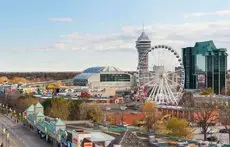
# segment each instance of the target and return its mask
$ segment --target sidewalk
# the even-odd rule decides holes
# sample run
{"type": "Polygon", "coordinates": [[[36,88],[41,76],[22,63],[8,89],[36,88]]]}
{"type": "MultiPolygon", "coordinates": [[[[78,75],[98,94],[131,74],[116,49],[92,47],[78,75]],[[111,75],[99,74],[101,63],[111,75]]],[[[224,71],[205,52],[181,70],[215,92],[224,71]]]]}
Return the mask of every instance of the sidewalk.
{"type": "MultiPolygon", "coordinates": [[[[25,143],[24,142],[19,135],[16,134],[12,128],[15,127],[17,127],[18,124],[16,123],[12,123],[15,125],[13,126],[9,126],[9,123],[3,120],[3,118],[7,118],[9,121],[14,122],[11,119],[6,116],[2,115],[0,117],[1,117],[1,121],[0,124],[5,127],[4,128],[8,129],[5,131],[8,132],[10,134],[9,143],[10,141],[10,146],[15,147],[26,147],[25,143]]],[[[0,129],[0,135],[2,135],[2,129],[0,129]]],[[[6,138],[3,139],[6,141],[6,138]]]]}
{"type": "Polygon", "coordinates": [[[21,144],[16,147],[49,147],[52,145],[48,143],[41,139],[40,138],[37,133],[36,133],[25,127],[24,127],[22,123],[15,123],[11,118],[6,116],[2,116],[1,118],[0,116],[0,122],[4,123],[11,131],[13,136],[14,136],[15,140],[16,143],[21,144]]]}

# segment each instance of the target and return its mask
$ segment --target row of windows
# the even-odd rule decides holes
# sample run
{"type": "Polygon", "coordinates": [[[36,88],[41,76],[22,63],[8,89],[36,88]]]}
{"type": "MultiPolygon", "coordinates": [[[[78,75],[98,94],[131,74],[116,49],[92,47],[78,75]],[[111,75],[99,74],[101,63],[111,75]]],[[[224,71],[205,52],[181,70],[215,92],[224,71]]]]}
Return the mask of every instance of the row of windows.
{"type": "Polygon", "coordinates": [[[81,79],[76,79],[78,80],[74,80],[73,83],[75,86],[87,86],[88,82],[88,80],[84,79],[85,80],[81,79]]]}
{"type": "Polygon", "coordinates": [[[103,82],[119,82],[117,81],[129,82],[130,80],[130,75],[126,74],[100,74],[100,81],[103,82]]]}

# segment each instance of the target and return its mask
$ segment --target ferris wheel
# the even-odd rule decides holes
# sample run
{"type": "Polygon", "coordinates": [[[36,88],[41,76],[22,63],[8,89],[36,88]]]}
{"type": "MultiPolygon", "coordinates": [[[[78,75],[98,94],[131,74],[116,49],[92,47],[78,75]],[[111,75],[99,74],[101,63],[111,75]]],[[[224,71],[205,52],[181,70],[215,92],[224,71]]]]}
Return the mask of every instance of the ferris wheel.
{"type": "Polygon", "coordinates": [[[166,45],[157,45],[144,52],[139,60],[137,75],[138,93],[137,95],[138,99],[144,99],[147,101],[151,101],[157,104],[164,105],[177,105],[179,100],[180,100],[183,92],[184,84],[184,69],[181,58],[177,52],[172,48],[166,45]]]}

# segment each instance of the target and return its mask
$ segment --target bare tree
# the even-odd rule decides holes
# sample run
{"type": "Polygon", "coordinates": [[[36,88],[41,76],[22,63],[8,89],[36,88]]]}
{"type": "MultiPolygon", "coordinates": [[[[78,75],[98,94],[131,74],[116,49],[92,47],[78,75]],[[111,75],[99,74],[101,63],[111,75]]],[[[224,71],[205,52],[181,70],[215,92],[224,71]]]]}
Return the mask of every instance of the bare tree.
{"type": "Polygon", "coordinates": [[[229,136],[229,145],[230,143],[230,106],[228,105],[224,105],[226,104],[222,105],[220,111],[221,109],[220,114],[220,118],[219,116],[220,120],[220,122],[223,123],[221,124],[225,126],[225,130],[226,129],[229,136]]]}
{"type": "Polygon", "coordinates": [[[210,123],[214,123],[218,120],[219,116],[218,110],[219,112],[218,106],[214,99],[209,98],[205,98],[207,99],[205,100],[200,101],[202,102],[196,103],[194,113],[195,114],[194,118],[197,123],[200,128],[201,126],[202,131],[204,135],[204,140],[207,140],[208,126],[209,128],[210,123]]]}
{"type": "Polygon", "coordinates": [[[195,103],[195,102],[192,92],[187,92],[185,91],[182,96],[182,98],[179,102],[179,105],[185,107],[194,107],[195,103]]]}

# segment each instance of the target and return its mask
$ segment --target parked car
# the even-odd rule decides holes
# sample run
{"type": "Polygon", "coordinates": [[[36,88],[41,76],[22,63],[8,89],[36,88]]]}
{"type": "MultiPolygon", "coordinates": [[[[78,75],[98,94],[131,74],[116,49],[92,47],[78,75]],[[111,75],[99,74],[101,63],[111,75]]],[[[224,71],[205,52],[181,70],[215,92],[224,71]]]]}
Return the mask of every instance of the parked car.
{"type": "Polygon", "coordinates": [[[215,126],[217,124],[212,122],[207,124],[209,125],[207,126],[215,126]]]}
{"type": "Polygon", "coordinates": [[[219,133],[229,133],[230,131],[230,129],[225,129],[227,128],[223,129],[221,129],[220,128],[219,133]]]}
{"type": "MultiPolygon", "coordinates": [[[[212,134],[217,133],[217,131],[209,128],[208,127],[207,134],[212,134]]],[[[202,129],[201,134],[204,134],[203,130],[202,129]]]]}
{"type": "Polygon", "coordinates": [[[211,136],[207,138],[207,141],[213,142],[217,142],[218,138],[217,140],[217,137],[213,136],[211,136]]]}

